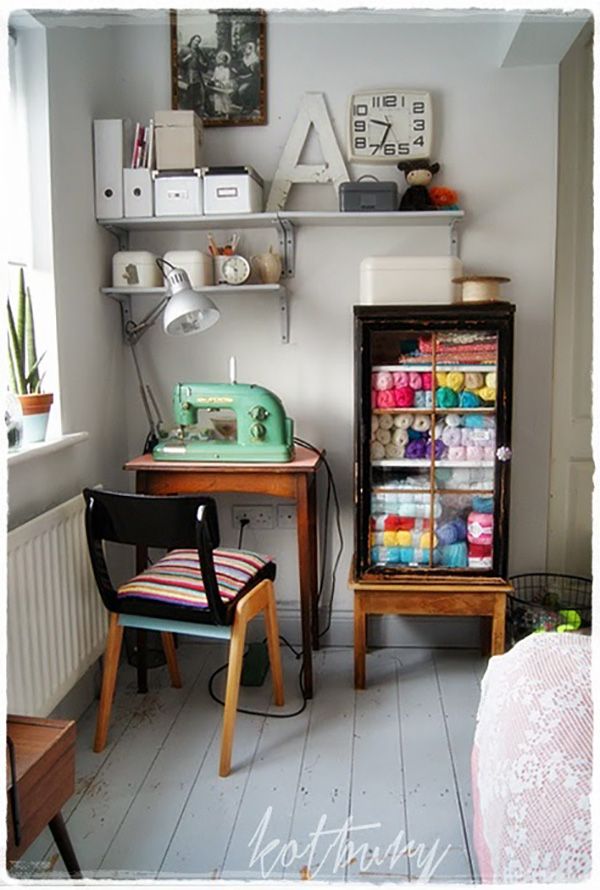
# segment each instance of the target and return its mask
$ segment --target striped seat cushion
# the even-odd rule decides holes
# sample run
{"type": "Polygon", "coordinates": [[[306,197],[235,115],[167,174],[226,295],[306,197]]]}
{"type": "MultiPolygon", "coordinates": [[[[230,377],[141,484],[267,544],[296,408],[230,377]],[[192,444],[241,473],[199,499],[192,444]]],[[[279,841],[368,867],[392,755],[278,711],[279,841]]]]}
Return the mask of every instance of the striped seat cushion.
{"type": "MultiPolygon", "coordinates": [[[[117,592],[119,598],[128,598],[133,597],[202,610],[208,609],[197,551],[193,549],[178,549],[171,551],[153,565],[120,587],[117,592]]],[[[272,558],[247,551],[237,550],[215,549],[213,555],[216,578],[221,598],[227,603],[235,599],[240,593],[265,566],[271,562],[272,558]]]]}

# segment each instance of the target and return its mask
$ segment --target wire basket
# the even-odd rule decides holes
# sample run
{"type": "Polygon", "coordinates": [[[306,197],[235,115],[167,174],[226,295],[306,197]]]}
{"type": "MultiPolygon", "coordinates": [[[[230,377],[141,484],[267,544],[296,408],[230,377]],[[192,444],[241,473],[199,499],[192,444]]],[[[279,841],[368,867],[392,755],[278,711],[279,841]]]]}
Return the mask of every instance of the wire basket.
{"type": "Polygon", "coordinates": [[[509,579],[514,588],[514,593],[508,596],[507,623],[507,635],[511,646],[532,632],[577,630],[591,627],[592,617],[591,597],[592,593],[592,582],[591,578],[551,573],[527,573],[513,576],[509,579]]]}

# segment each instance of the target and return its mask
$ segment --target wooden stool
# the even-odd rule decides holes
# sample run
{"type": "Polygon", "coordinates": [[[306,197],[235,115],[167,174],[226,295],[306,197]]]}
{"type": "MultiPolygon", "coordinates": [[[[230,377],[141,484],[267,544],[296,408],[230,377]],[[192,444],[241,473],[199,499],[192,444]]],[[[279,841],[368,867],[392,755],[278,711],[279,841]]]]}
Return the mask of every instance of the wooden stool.
{"type": "Polygon", "coordinates": [[[76,726],[74,721],[67,721],[8,715],[7,720],[7,737],[11,739],[14,753],[14,778],[11,772],[11,757],[7,755],[7,844],[6,857],[7,867],[20,858],[44,828],[48,825],[71,878],[82,878],[81,872],[60,811],[75,789],[75,748],[76,726]],[[15,823],[18,819],[20,833],[19,844],[15,836],[15,823]],[[13,804],[16,795],[17,814],[13,804]]]}
{"type": "Polygon", "coordinates": [[[491,618],[491,655],[502,654],[505,644],[505,617],[507,596],[513,589],[511,585],[501,579],[472,578],[468,579],[398,578],[390,581],[382,577],[365,580],[356,580],[352,573],[348,584],[354,591],[354,684],[356,689],[365,689],[366,677],[366,621],[369,614],[389,614],[409,616],[437,615],[454,616],[478,616],[491,618]]]}

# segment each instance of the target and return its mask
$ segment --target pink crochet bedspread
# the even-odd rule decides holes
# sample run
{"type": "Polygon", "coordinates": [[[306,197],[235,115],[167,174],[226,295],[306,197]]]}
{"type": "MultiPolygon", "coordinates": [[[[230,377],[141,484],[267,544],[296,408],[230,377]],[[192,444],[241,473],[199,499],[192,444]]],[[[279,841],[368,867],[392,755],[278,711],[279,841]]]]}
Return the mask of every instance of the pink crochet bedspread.
{"type": "Polygon", "coordinates": [[[591,820],[590,807],[593,729],[591,690],[591,637],[569,633],[532,634],[507,653],[491,659],[483,680],[472,761],[474,816],[474,840],[482,881],[504,883],[574,881],[589,876],[591,868],[591,820]]]}

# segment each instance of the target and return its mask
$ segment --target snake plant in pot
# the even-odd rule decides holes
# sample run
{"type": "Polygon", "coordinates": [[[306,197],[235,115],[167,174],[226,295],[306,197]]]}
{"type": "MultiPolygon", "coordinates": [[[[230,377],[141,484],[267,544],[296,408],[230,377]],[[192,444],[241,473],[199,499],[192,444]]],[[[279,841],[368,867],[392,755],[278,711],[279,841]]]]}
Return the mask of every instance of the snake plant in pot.
{"type": "Polygon", "coordinates": [[[23,443],[39,442],[45,439],[50,408],[54,395],[42,392],[42,384],[43,374],[40,374],[40,364],[45,354],[38,357],[35,336],[35,330],[30,291],[26,286],[24,272],[22,267],[19,271],[19,282],[15,313],[9,299],[7,302],[9,349],[9,370],[12,389],[20,401],[23,413],[23,443]]]}

